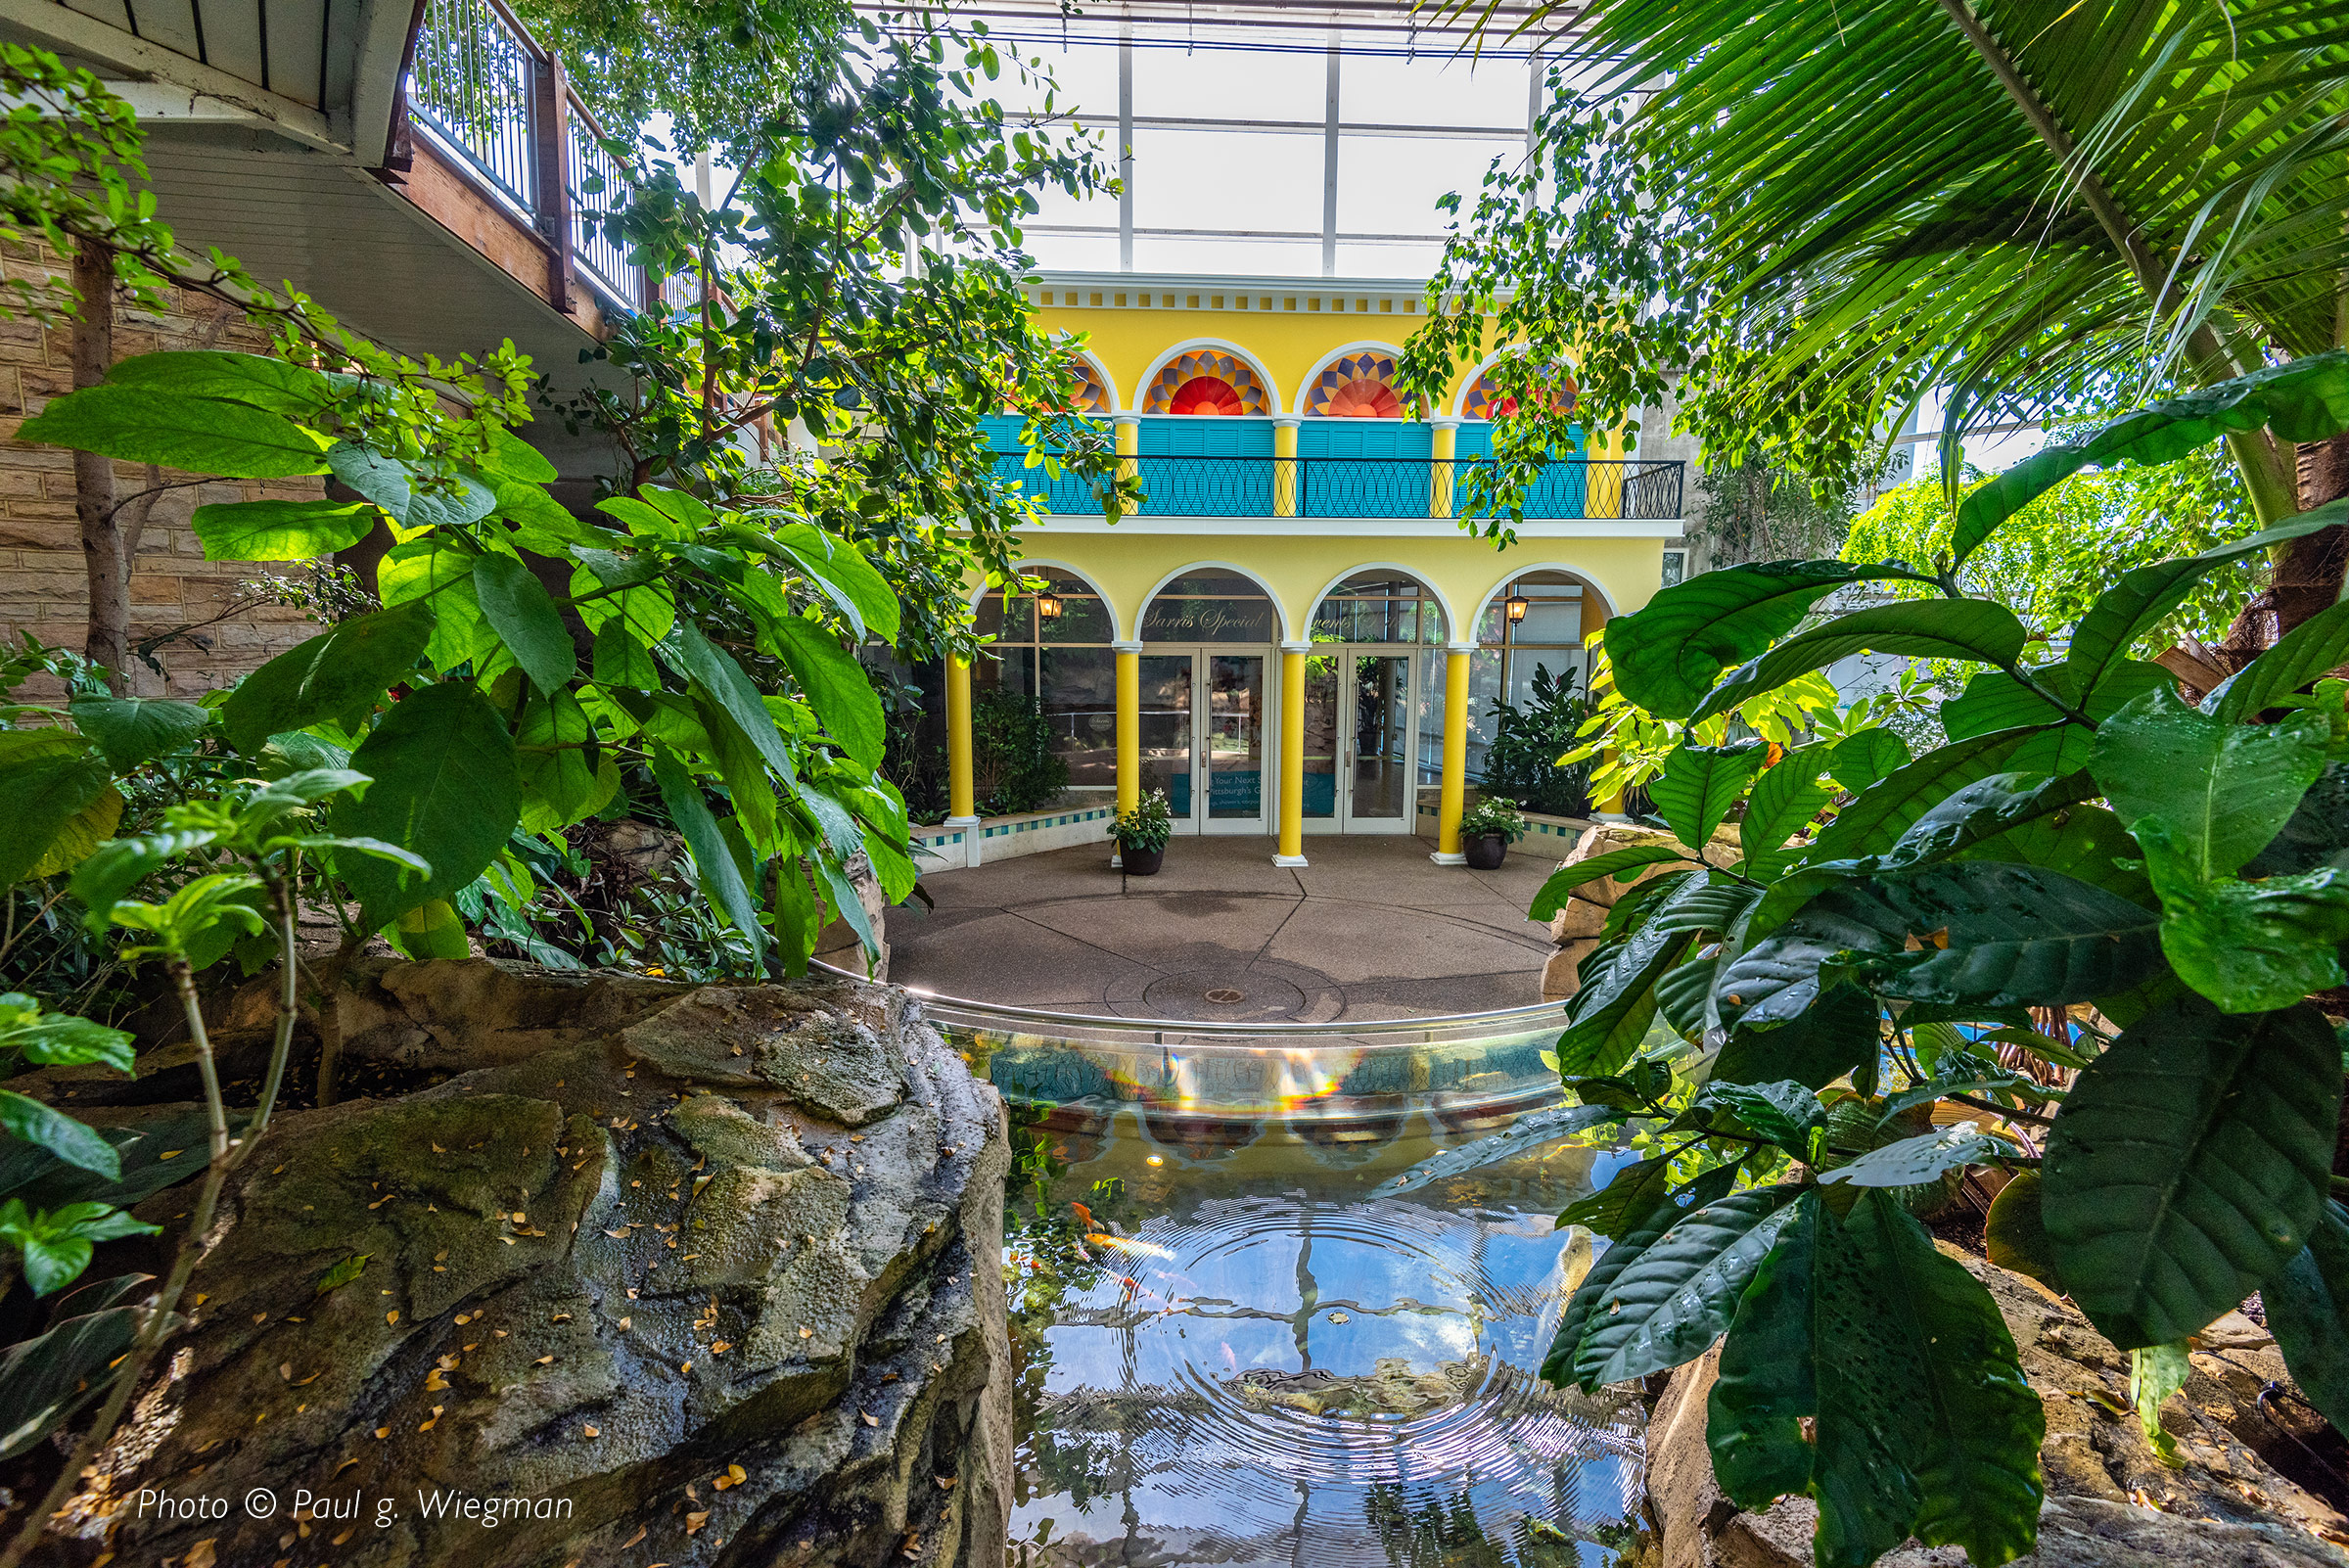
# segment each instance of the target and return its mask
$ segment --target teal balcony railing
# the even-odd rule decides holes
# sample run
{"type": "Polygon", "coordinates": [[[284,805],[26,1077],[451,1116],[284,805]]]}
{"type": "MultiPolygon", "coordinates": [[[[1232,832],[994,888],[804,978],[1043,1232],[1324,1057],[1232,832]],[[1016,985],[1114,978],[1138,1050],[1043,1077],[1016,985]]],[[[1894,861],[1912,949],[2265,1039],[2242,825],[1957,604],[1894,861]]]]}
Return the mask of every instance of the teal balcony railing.
{"type": "MultiPolygon", "coordinates": [[[[1454,502],[1465,494],[1470,471],[1486,459],[1143,455],[1123,459],[1146,495],[1139,513],[1160,516],[1287,518],[1449,518],[1475,515],[1454,502]]],[[[1523,497],[1522,516],[1530,520],[1678,520],[1681,515],[1684,465],[1678,461],[1573,460],[1550,463],[1523,497]]],[[[1101,515],[1105,509],[1098,486],[1073,475],[1052,478],[1041,465],[1029,467],[1025,453],[998,454],[997,477],[1036,496],[1044,510],[1055,515],[1101,515]]]]}

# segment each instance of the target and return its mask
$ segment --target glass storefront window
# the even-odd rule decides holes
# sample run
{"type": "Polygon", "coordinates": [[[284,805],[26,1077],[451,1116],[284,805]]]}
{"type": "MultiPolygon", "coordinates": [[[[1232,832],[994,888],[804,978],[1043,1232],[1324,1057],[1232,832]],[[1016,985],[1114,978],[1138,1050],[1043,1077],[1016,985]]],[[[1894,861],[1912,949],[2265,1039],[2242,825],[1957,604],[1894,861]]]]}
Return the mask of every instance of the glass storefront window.
{"type": "Polygon", "coordinates": [[[1277,621],[1271,601],[1256,583],[1232,574],[1192,574],[1169,581],[1152,600],[1141,619],[1141,640],[1146,643],[1263,644],[1277,641],[1277,621]]]}
{"type": "Polygon", "coordinates": [[[1583,644],[1584,585],[1561,572],[1537,572],[1515,578],[1498,591],[1478,618],[1478,651],[1471,660],[1467,774],[1472,781],[1483,778],[1483,760],[1494,731],[1492,713],[1497,702],[1522,708],[1531,700],[1536,670],[1545,668],[1554,678],[1571,673],[1579,690],[1588,672],[1588,656],[1583,644]],[[1507,622],[1503,602],[1513,594],[1528,601],[1523,621],[1507,622]]]}
{"type": "Polygon", "coordinates": [[[1445,635],[1443,614],[1433,595],[1409,578],[1372,572],[1352,576],[1323,598],[1313,614],[1311,640],[1347,643],[1408,643],[1441,644],[1445,635]]]}
{"type": "Polygon", "coordinates": [[[1039,617],[1035,596],[989,592],[976,609],[977,630],[997,639],[975,660],[972,678],[977,689],[1003,689],[1039,698],[1053,728],[1055,751],[1069,766],[1073,789],[1115,789],[1115,658],[1108,645],[1115,633],[1109,607],[1082,579],[1046,575],[1049,594],[1058,601],[1058,616],[1039,617]]]}

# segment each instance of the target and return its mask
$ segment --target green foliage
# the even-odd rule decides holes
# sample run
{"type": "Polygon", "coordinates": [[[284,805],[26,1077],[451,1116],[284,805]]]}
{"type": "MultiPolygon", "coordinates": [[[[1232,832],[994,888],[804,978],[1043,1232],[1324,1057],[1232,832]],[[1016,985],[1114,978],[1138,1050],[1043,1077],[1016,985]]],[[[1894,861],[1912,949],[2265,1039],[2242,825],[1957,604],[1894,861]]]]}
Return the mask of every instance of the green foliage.
{"type": "Polygon", "coordinates": [[[1172,818],[1168,798],[1163,790],[1153,790],[1141,796],[1132,809],[1120,811],[1113,820],[1107,836],[1119,844],[1121,851],[1150,853],[1164,850],[1172,835],[1172,818]]]}
{"type": "Polygon", "coordinates": [[[1576,748],[1578,733],[1589,715],[1589,694],[1576,691],[1573,670],[1553,677],[1545,666],[1537,664],[1525,708],[1497,702],[1492,709],[1493,730],[1486,749],[1480,792],[1487,797],[1506,797],[1529,810],[1555,815],[1587,817],[1592,808],[1589,788],[1589,762],[1562,764],[1560,759],[1576,748]]]}
{"type": "MultiPolygon", "coordinates": [[[[1545,912],[1596,876],[1670,866],[1617,899],[1582,971],[1556,1052],[1566,1084],[1601,1130],[1647,1155],[1559,1218],[1615,1238],[1565,1312],[1544,1375],[1590,1384],[1686,1361],[1727,1332],[1707,1433],[1724,1494],[1748,1508],[1794,1491],[1819,1500],[1818,1561],[1863,1565],[1909,1538],[1958,1545],[1987,1568],[2035,1548],[2042,1416],[1993,1300],[1962,1266],[1936,1253],[1911,1208],[1940,1202],[1969,1166],[2016,1172],[1989,1215],[1990,1254],[2065,1293],[2132,1359],[2138,1411],[2158,1447],[2160,1404],[2182,1384],[2185,1341],[2255,1291],[2264,1291],[2287,1362],[2328,1413],[2349,1403],[2349,1219],[2327,1200],[2345,1077],[2337,1009],[2349,912],[2349,685],[2327,672],[2349,654],[2349,616],[2313,617],[2196,708],[2127,653],[2214,571],[2331,518],[2315,514],[2177,558],[2107,574],[2060,663],[2026,667],[2026,626],[1944,574],[1932,601],[1870,606],[1802,630],[1797,610],[1752,611],[1782,594],[1806,610],[1822,572],[1800,562],[1726,568],[1705,594],[1671,591],[1607,627],[1608,655],[1670,710],[1607,722],[1649,750],[1653,799],[1685,844],[1742,813],[1744,860],[1643,845],[1558,874],[1540,895],[1545,912]],[[1843,715],[1784,740],[1724,744],[1725,715],[1827,650],[1904,638],[1977,670],[1945,709],[1951,741],[1911,760],[1843,715]],[[2024,1072],[1978,1055],[1995,1044],[2071,1075],[2024,1072]],[[2078,1009],[2061,1039],[2037,1032],[2046,1009],[2078,1009]]],[[[2133,452],[2173,457],[2245,409],[2284,410],[2294,439],[2349,415],[2323,396],[2277,402],[2272,388],[2330,388],[2328,365],[2212,392],[2201,428],[2168,411],[2133,452]]]]}
{"type": "Polygon", "coordinates": [[[1515,802],[1506,798],[1481,798],[1463,811],[1460,830],[1463,836],[1501,836],[1513,844],[1527,832],[1527,822],[1515,802]]]}

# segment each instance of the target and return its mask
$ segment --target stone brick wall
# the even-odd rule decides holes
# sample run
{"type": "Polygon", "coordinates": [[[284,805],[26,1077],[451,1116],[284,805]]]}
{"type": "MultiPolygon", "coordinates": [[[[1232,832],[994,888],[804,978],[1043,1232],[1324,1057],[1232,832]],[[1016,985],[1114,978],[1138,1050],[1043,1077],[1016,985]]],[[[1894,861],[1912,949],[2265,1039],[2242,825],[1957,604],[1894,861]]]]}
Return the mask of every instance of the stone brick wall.
{"type": "MultiPolygon", "coordinates": [[[[322,480],[183,484],[194,476],[133,464],[115,464],[116,494],[125,519],[145,515],[130,587],[132,647],[146,645],[156,668],[133,656],[132,688],[141,695],[191,695],[229,682],[316,631],[301,610],[257,600],[239,585],[262,576],[307,576],[299,564],[207,563],[188,521],[196,505],[269,497],[305,498],[321,493],[322,480]],[[157,484],[174,485],[142,497],[157,484]]],[[[63,449],[19,441],[18,426],[70,387],[69,329],[0,318],[0,635],[13,648],[20,632],[78,651],[86,637],[86,574],[75,516],[70,454],[63,449]]],[[[115,350],[119,358],[166,348],[262,349],[265,340],[229,307],[198,294],[175,295],[160,312],[116,302],[115,350]]],[[[61,280],[70,269],[46,247],[0,247],[0,272],[11,278],[61,280]]]]}

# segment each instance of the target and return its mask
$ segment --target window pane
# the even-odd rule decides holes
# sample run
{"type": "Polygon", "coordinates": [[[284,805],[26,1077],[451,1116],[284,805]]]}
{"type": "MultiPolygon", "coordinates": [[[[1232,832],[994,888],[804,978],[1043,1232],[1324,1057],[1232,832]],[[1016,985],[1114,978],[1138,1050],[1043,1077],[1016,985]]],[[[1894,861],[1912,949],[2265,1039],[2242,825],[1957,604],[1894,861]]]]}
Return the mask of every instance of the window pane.
{"type": "MultiPolygon", "coordinates": [[[[1235,276],[1291,278],[1318,276],[1320,268],[1318,240],[1235,240],[1217,235],[1202,237],[1174,237],[1137,235],[1135,243],[1135,270],[1147,272],[1214,272],[1235,276]]],[[[1114,242],[1109,248],[1109,260],[1082,264],[1112,270],[1117,266],[1114,242]]]]}
{"type": "Polygon", "coordinates": [[[1493,156],[1503,156],[1513,161],[1523,157],[1523,140],[1500,141],[1347,135],[1340,139],[1338,225],[1341,234],[1442,234],[1447,218],[1434,208],[1438,198],[1456,190],[1472,200],[1493,156]]]}
{"type": "Polygon", "coordinates": [[[1039,654],[1043,708],[1052,722],[1055,752],[1068,762],[1073,787],[1114,787],[1116,780],[1115,655],[1106,648],[1049,648],[1039,654]]]}
{"type": "Polygon", "coordinates": [[[1355,122],[1494,127],[1522,125],[1528,115],[1528,66],[1523,60],[1448,58],[1443,46],[1417,57],[1347,55],[1341,69],[1341,110],[1344,120],[1355,122]]]}
{"type": "MultiPolygon", "coordinates": [[[[1114,134],[1118,113],[1119,59],[1116,44],[1073,42],[1069,46],[1022,44],[1008,50],[1024,60],[1039,61],[1053,83],[1052,106],[1056,114],[1079,113],[1089,128],[1114,134]]],[[[1041,111],[1044,94],[1039,84],[1021,80],[1007,59],[1002,73],[992,83],[981,78],[973,84],[979,95],[995,98],[1003,104],[1006,119],[1016,123],[1020,115],[1041,111]]]]}
{"type": "Polygon", "coordinates": [[[1225,118],[1322,122],[1325,112],[1326,68],[1324,55],[1206,48],[1189,53],[1179,47],[1137,47],[1134,52],[1134,112],[1140,117],[1225,118]]]}
{"type": "Polygon", "coordinates": [[[1116,635],[1109,610],[1100,598],[1087,595],[1061,597],[1062,612],[1057,619],[1041,622],[1041,641],[1047,644],[1101,644],[1114,640],[1116,635]]]}
{"type": "Polygon", "coordinates": [[[1524,619],[1514,629],[1512,640],[1518,644],[1579,644],[1582,639],[1582,607],[1579,599],[1563,600],[1533,598],[1529,597],[1529,608],[1524,619]]]}
{"type": "MultiPolygon", "coordinates": [[[[1137,130],[1133,138],[1136,227],[1257,231],[1318,232],[1321,207],[1322,144],[1317,136],[1204,131],[1137,130]]],[[[1222,266],[1220,257],[1193,257],[1195,267],[1222,266]]]]}

